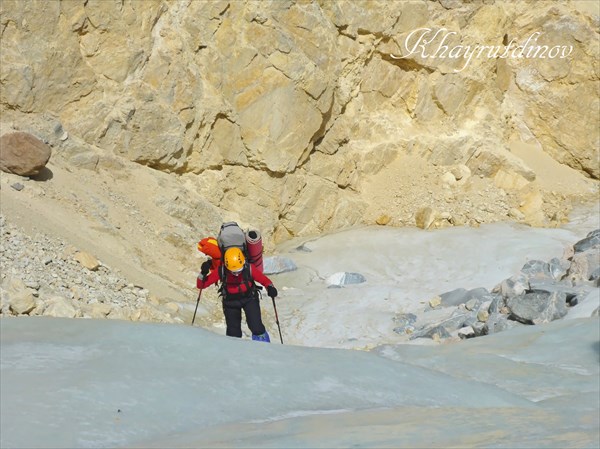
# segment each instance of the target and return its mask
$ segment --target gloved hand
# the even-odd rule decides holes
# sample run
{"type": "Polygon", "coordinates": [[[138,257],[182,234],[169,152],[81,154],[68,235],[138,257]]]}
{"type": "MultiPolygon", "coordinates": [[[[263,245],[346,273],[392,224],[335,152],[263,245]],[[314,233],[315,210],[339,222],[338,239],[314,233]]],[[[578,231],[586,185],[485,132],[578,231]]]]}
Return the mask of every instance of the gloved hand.
{"type": "Polygon", "coordinates": [[[268,296],[272,298],[278,297],[277,296],[278,294],[277,289],[272,285],[270,285],[266,287],[268,296]]]}
{"type": "Polygon", "coordinates": [[[202,263],[200,272],[202,276],[202,277],[206,277],[209,273],[210,269],[212,265],[212,259],[210,259],[202,263]]]}

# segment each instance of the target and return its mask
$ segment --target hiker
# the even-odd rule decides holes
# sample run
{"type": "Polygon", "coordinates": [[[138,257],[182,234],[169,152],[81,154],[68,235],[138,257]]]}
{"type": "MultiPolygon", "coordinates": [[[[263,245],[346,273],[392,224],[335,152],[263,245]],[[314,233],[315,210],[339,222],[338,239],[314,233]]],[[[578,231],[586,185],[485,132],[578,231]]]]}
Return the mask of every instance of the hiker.
{"type": "Polygon", "coordinates": [[[258,288],[254,282],[258,282],[266,288],[268,296],[274,300],[278,293],[271,280],[266,276],[253,264],[247,261],[241,249],[236,247],[226,249],[223,260],[216,269],[210,270],[213,265],[213,261],[208,260],[202,264],[201,271],[197,279],[197,288],[203,289],[221,280],[221,292],[223,308],[226,324],[226,336],[242,338],[241,320],[243,308],[247,324],[252,333],[252,340],[270,342],[270,338],[262,321],[261,314],[258,288]]]}

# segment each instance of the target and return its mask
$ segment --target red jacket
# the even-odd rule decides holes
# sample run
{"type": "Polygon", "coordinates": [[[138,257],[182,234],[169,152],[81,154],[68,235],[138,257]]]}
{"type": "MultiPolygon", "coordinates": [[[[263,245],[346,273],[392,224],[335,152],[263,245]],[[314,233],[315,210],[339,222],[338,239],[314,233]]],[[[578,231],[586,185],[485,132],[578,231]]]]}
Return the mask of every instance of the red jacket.
{"type": "MultiPolygon", "coordinates": [[[[243,281],[243,274],[236,275],[228,271],[226,276],[227,280],[227,292],[232,294],[245,292],[247,290],[247,286],[243,281]]],[[[204,281],[199,276],[197,279],[197,289],[203,289],[221,280],[220,273],[222,270],[218,269],[210,272],[204,281]]],[[[250,272],[252,279],[265,287],[273,284],[273,282],[258,269],[254,264],[250,264],[250,272]]]]}

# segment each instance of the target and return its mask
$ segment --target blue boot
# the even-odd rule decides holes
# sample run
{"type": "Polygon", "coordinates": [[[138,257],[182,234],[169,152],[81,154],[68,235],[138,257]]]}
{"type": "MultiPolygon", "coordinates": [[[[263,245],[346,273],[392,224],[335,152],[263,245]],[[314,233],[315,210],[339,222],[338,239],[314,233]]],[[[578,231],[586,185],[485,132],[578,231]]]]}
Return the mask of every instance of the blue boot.
{"type": "Polygon", "coordinates": [[[270,338],[268,332],[264,331],[266,332],[260,335],[252,335],[252,340],[254,341],[258,341],[270,343],[270,338]]]}

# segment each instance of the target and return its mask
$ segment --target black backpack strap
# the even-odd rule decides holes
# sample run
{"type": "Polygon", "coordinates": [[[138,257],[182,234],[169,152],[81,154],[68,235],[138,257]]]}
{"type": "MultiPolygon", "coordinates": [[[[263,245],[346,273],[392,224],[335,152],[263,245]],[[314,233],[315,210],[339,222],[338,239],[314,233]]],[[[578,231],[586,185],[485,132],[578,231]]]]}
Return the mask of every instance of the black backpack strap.
{"type": "Polygon", "coordinates": [[[248,262],[246,267],[244,268],[243,273],[243,280],[246,286],[246,289],[249,293],[254,294],[254,290],[256,290],[256,285],[252,276],[251,270],[251,266],[248,262]]]}
{"type": "Polygon", "coordinates": [[[221,265],[219,267],[219,276],[221,283],[220,287],[219,288],[219,294],[223,300],[227,297],[226,282],[227,271],[224,266],[224,262],[222,261],[221,265]]]}

